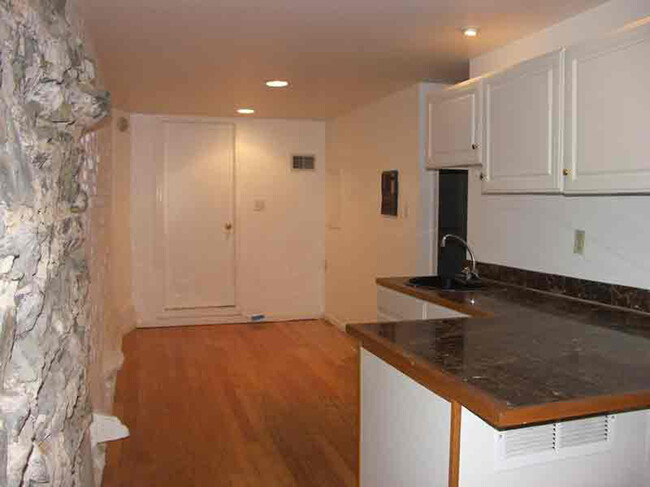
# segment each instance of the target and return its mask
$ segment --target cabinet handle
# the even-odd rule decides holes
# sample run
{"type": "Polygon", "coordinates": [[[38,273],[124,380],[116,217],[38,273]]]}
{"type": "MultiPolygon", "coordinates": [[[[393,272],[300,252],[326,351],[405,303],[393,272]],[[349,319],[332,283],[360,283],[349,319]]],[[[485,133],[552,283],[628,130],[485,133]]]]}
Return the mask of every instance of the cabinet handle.
{"type": "Polygon", "coordinates": [[[230,231],[232,229],[232,225],[231,223],[227,223],[224,225],[225,229],[225,230],[230,231]]]}
{"type": "Polygon", "coordinates": [[[480,180],[484,180],[485,178],[485,176],[483,172],[481,172],[479,176],[480,180]]]}
{"type": "Polygon", "coordinates": [[[570,170],[568,169],[563,169],[562,173],[564,176],[568,176],[570,174],[570,170]]]}
{"type": "Polygon", "coordinates": [[[479,144],[472,144],[471,147],[473,150],[477,150],[479,146],[477,145],[479,144]]]}

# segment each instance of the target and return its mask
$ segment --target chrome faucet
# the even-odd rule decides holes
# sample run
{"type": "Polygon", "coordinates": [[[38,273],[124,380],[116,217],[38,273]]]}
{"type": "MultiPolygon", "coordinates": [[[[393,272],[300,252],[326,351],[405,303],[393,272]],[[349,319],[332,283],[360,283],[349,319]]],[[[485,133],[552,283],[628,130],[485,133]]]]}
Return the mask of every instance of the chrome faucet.
{"type": "Polygon", "coordinates": [[[447,239],[451,238],[456,240],[462,244],[467,250],[470,256],[471,262],[471,268],[465,267],[461,272],[464,276],[465,280],[468,281],[474,278],[479,278],[476,261],[474,254],[468,243],[460,237],[454,234],[447,234],[443,236],[440,246],[443,249],[446,245],[447,239]]]}

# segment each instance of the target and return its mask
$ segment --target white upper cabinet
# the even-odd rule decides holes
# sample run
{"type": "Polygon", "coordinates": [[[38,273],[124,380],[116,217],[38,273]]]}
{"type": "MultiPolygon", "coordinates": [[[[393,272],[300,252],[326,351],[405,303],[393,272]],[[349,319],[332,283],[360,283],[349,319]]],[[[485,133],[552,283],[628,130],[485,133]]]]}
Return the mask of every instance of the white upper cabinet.
{"type": "Polygon", "coordinates": [[[485,78],[485,114],[483,156],[484,169],[483,178],[483,191],[487,193],[542,193],[560,192],[562,188],[562,166],[561,162],[563,66],[564,51],[560,50],[531,60],[485,78]]]}
{"type": "Polygon", "coordinates": [[[429,94],[427,101],[427,167],[435,169],[440,168],[472,165],[481,163],[481,151],[480,153],[482,118],[482,81],[478,79],[465,82],[440,92],[429,94]]]}
{"type": "Polygon", "coordinates": [[[617,193],[650,191],[650,132],[648,128],[650,120],[650,21],[617,32],[608,38],[588,42],[566,50],[566,95],[564,151],[564,165],[566,174],[564,183],[565,193],[617,193]]]}

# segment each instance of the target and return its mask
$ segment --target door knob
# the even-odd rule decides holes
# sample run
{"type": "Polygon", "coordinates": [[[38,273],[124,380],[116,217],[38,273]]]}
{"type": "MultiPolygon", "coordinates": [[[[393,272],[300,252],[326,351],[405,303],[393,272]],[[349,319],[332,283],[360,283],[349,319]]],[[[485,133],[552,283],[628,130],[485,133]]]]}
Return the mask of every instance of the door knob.
{"type": "Polygon", "coordinates": [[[233,226],[232,223],[226,223],[224,226],[227,231],[230,231],[231,230],[233,226]]]}
{"type": "Polygon", "coordinates": [[[478,144],[472,144],[471,147],[473,150],[477,150],[478,148],[478,144]]]}

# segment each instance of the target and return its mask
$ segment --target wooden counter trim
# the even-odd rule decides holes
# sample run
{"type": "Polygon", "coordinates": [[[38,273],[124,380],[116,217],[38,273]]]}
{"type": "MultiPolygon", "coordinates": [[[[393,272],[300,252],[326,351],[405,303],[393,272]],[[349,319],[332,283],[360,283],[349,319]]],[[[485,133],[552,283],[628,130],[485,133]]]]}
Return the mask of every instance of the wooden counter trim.
{"type": "Polygon", "coordinates": [[[434,393],[451,402],[457,402],[476,414],[489,424],[498,429],[504,429],[571,418],[650,408],[650,391],[643,391],[636,393],[599,396],[580,400],[562,401],[532,406],[510,407],[504,402],[470,384],[465,383],[460,379],[445,373],[423,360],[404,352],[400,347],[377,335],[359,329],[353,325],[348,325],[347,332],[361,341],[361,346],[434,393]]]}
{"type": "Polygon", "coordinates": [[[449,473],[448,483],[449,487],[459,487],[460,461],[461,429],[462,406],[457,401],[452,401],[451,406],[450,444],[449,473]]]}
{"type": "Polygon", "coordinates": [[[444,298],[429,290],[424,290],[407,286],[402,283],[395,282],[395,278],[376,278],[376,284],[381,286],[416,298],[428,302],[435,304],[475,317],[488,317],[495,316],[491,313],[479,310],[476,306],[469,305],[444,298]]]}
{"type": "Polygon", "coordinates": [[[501,428],[509,428],[532,424],[586,416],[615,413],[650,408],[650,390],[636,393],[598,396],[586,399],[556,402],[542,405],[509,408],[499,413],[498,419],[495,425],[501,428]]]}
{"type": "Polygon", "coordinates": [[[361,346],[434,393],[446,400],[451,402],[455,401],[470,409],[490,423],[495,425],[501,413],[506,409],[506,403],[494,398],[481,390],[435,368],[420,358],[406,354],[401,348],[378,336],[373,336],[358,329],[353,325],[348,325],[347,330],[350,335],[360,339],[361,346]]]}

